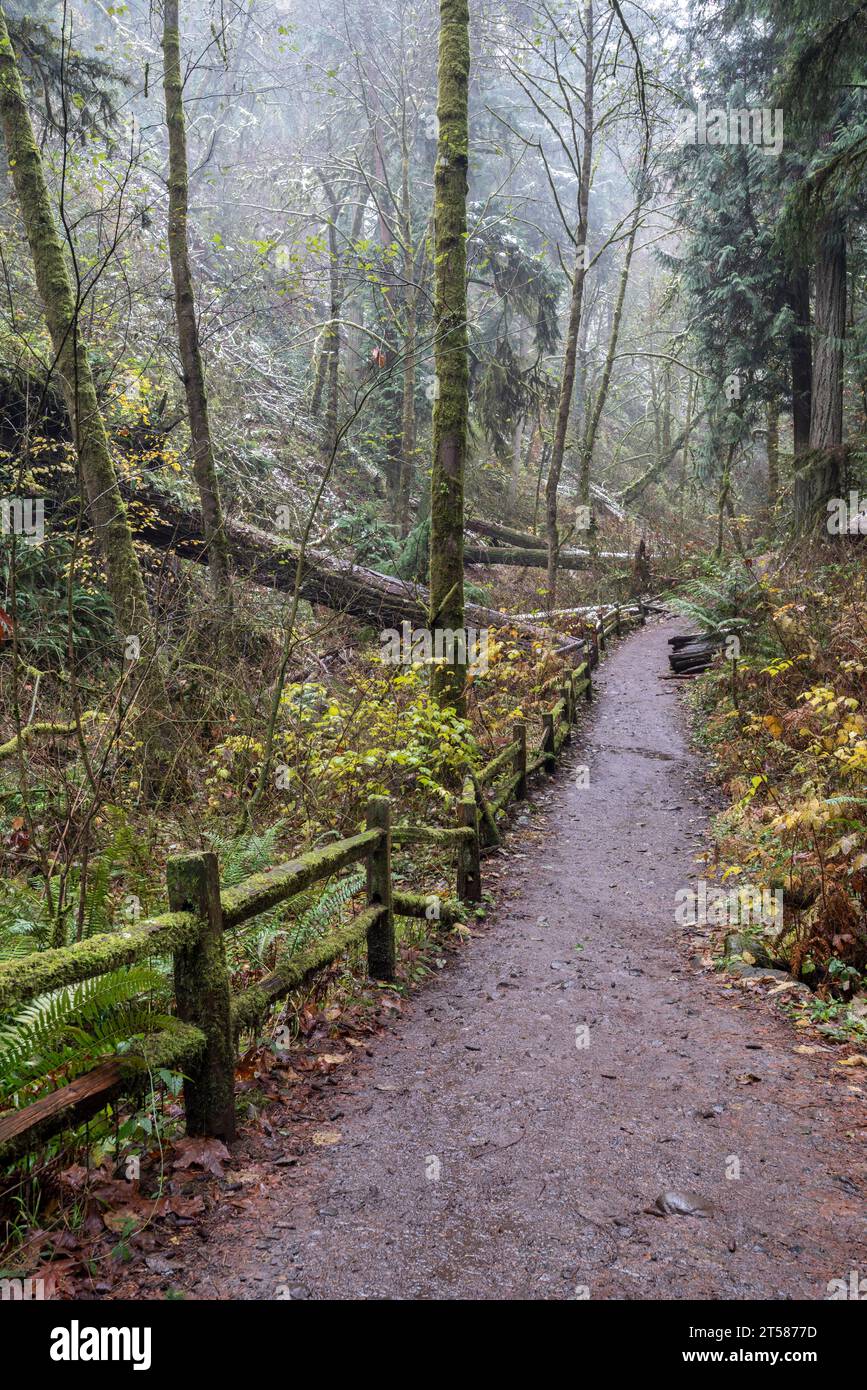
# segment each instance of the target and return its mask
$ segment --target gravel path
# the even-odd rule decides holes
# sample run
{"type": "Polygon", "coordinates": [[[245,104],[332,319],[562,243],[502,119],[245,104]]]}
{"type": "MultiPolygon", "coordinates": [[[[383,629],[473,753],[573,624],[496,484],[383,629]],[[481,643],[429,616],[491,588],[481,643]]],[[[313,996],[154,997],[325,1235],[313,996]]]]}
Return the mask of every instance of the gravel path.
{"type": "Polygon", "coordinates": [[[542,801],[543,837],[511,836],[497,906],[471,947],[416,996],[394,1028],[329,1093],[340,1143],[308,1150],[298,1167],[286,1169],[251,1217],[219,1217],[200,1253],[196,1293],[230,1298],[653,1299],[825,1298],[827,1281],[866,1267],[863,1164],[854,1138],[859,1121],[858,1074],[835,1065],[839,1053],[798,1054],[801,1037],[763,1002],[707,970],[700,941],[674,922],[675,893],[698,871],[694,859],[708,815],[707,794],[687,745],[674,682],[661,681],[672,624],[650,625],[616,647],[600,671],[598,701],[542,801]],[[647,1210],[664,1189],[696,1193],[715,1204],[712,1216],[653,1215],[647,1210]],[[590,786],[577,785],[580,763],[590,765],[590,786]]]}

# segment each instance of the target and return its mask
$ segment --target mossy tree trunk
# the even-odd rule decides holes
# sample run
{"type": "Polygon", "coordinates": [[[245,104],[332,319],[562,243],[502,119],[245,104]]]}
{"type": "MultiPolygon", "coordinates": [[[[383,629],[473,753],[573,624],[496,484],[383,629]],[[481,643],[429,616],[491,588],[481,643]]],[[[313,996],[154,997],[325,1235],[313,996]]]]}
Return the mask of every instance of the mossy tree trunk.
{"type": "Polygon", "coordinates": [[[401,453],[395,518],[399,535],[404,539],[410,531],[410,503],[416,463],[416,425],[415,398],[417,367],[418,290],[413,252],[413,232],[411,210],[409,176],[410,151],[404,109],[402,123],[401,233],[403,242],[404,310],[403,378],[401,424],[401,453]]]}
{"type": "Polygon", "coordinates": [[[68,412],[88,506],[103,558],[117,626],[122,638],[139,637],[144,656],[150,648],[150,627],[146,594],[126,510],[118,490],[108,437],[99,407],[91,368],[80,334],[79,312],[81,305],[55,218],[14,52],[3,10],[0,6],[0,112],[10,171],[34,264],[36,282],[52,344],[55,366],[68,412]]]}
{"type": "MultiPolygon", "coordinates": [[[[464,622],[463,567],[464,479],[467,445],[468,389],[466,253],[466,213],[468,154],[469,10],[467,0],[440,0],[438,91],[438,146],[435,176],[434,233],[435,254],[434,339],[437,394],[434,402],[431,486],[430,573],[430,621],[432,629],[462,630],[464,622]]],[[[463,712],[466,668],[456,647],[451,660],[433,668],[432,689],[439,701],[463,712]]]]}
{"type": "Polygon", "coordinates": [[[164,0],[163,48],[164,62],[164,90],[169,152],[168,249],[173,281],[179,351],[186,397],[194,473],[199,493],[212,587],[224,616],[231,612],[232,603],[229,561],[213,448],[188,243],[188,169],[180,43],[179,0],[164,0]]]}
{"type": "Polygon", "coordinates": [[[565,339],[563,364],[549,469],[546,484],[546,532],[548,555],[547,580],[547,600],[550,608],[556,603],[557,575],[557,561],[560,545],[558,522],[558,493],[564,458],[576,371],[578,339],[580,332],[586,264],[590,190],[592,173],[594,113],[594,62],[593,9],[592,0],[588,0],[584,7],[585,48],[584,63],[583,126],[584,138],[579,180],[576,239],[577,247],[571,287],[569,315],[565,339]]]}

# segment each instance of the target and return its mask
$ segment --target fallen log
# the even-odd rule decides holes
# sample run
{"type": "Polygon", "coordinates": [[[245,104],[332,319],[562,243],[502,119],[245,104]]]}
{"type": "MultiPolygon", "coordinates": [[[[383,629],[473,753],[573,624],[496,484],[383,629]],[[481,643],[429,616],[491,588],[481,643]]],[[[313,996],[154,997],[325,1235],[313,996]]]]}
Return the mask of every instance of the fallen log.
{"type": "MultiPolygon", "coordinates": [[[[546,550],[496,546],[488,547],[464,546],[464,557],[466,564],[495,565],[507,565],[517,567],[532,567],[547,568],[548,559],[546,550]]],[[[595,560],[629,560],[628,552],[618,552],[598,551],[594,554],[587,550],[560,551],[558,558],[558,568],[577,570],[589,569],[595,560]]]]}
{"type": "MultiPolygon", "coordinates": [[[[341,612],[382,629],[399,627],[404,620],[421,627],[429,625],[428,588],[327,554],[314,548],[305,552],[301,568],[300,594],[306,601],[341,612]]],[[[192,507],[182,507],[150,487],[124,486],[130,518],[136,536],[157,549],[170,550],[183,558],[205,564],[207,557],[199,511],[192,507]]],[[[225,528],[230,556],[238,574],[253,582],[285,592],[293,592],[300,548],[296,542],[247,523],[227,519],[225,528]]],[[[523,638],[565,652],[581,649],[581,639],[560,640],[547,628],[521,620],[499,610],[468,602],[465,606],[465,624],[477,629],[514,627],[523,638]]]]}
{"type": "Polygon", "coordinates": [[[545,542],[543,537],[511,527],[477,518],[470,518],[465,521],[465,532],[491,539],[496,545],[507,546],[514,546],[531,549],[539,549],[544,547],[545,542]]]}

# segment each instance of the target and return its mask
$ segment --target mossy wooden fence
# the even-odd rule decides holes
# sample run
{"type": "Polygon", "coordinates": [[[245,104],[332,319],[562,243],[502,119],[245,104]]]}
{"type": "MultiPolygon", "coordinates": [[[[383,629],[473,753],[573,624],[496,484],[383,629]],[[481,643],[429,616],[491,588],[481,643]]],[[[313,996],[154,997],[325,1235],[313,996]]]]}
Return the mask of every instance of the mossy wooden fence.
{"type": "Polygon", "coordinates": [[[200,853],[172,856],[167,865],[168,912],[136,925],[65,947],[35,953],[0,966],[0,1015],[52,990],[81,982],[126,965],[161,955],[173,957],[175,1015],[124,1054],[114,1056],[26,1107],[0,1114],[0,1159],[9,1160],[56,1133],[84,1121],[123,1095],[147,1087],[157,1068],[183,1069],[187,1131],[230,1139],[235,1133],[234,1064],[238,1035],[254,1027],[276,1001],[292,992],[354,945],[365,943],[369,976],[388,982],[395,977],[395,916],[433,917],[445,927],[460,919],[462,904],[479,902],[482,894],[482,850],[501,839],[496,816],[512,800],[526,798],[530,777],[539,772],[550,775],[576,721],[579,701],[592,699],[591,674],[612,635],[646,616],[641,607],[610,607],[592,624],[580,650],[581,663],[548,684],[556,699],[544,717],[539,747],[529,750],[525,724],[515,723],[512,740],[480,770],[467,770],[453,828],[392,824],[389,797],[370,798],[365,831],[252,876],[222,891],[216,854],[200,853]],[[224,935],[355,862],[367,863],[367,904],[351,921],[278,964],[272,973],[240,992],[231,994],[224,935]],[[456,858],[456,898],[447,900],[393,888],[391,866],[392,848],[420,843],[454,846],[456,858]]]}

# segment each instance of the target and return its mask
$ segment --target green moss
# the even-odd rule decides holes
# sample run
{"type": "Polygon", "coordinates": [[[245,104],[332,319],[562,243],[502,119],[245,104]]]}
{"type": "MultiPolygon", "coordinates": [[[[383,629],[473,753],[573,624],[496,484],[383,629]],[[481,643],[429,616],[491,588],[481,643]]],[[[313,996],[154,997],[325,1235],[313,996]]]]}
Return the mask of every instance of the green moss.
{"type": "Polygon", "coordinates": [[[152,955],[172,953],[196,940],[200,929],[198,919],[189,913],[167,913],[121,931],[100,935],[69,946],[35,953],[0,965],[0,1012],[5,1012],[51,990],[82,981],[152,955]]]}
{"type": "Polygon", "coordinates": [[[368,849],[379,840],[380,831],[366,831],[342,841],[338,845],[310,851],[280,866],[250,875],[244,882],[221,893],[224,924],[226,928],[234,927],[254,916],[270,909],[332,873],[364,857],[368,849]]]}

